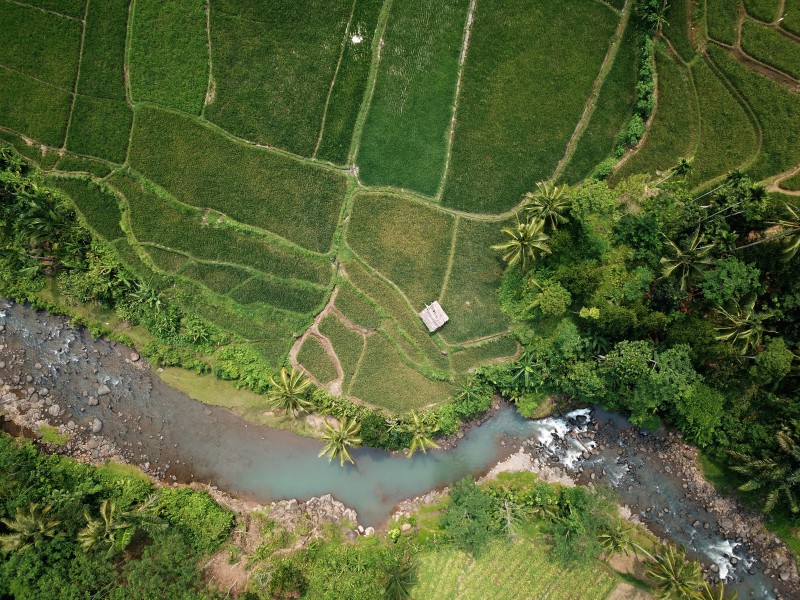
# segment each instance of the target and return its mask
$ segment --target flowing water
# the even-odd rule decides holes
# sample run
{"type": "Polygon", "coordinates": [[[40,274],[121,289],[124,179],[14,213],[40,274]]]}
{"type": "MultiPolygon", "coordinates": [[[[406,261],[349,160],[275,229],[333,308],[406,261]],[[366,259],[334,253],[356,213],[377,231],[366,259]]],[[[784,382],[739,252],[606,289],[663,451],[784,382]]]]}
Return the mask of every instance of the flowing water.
{"type": "Polygon", "coordinates": [[[377,525],[387,519],[394,505],[403,499],[421,495],[468,475],[480,475],[528,440],[524,450],[542,460],[562,467],[584,482],[594,472],[594,481],[614,487],[623,502],[658,534],[685,545],[707,563],[716,563],[720,577],[727,578],[740,592],[740,597],[771,598],[774,580],[753,567],[753,558],[746,556],[741,545],[720,535],[714,527],[692,527],[692,522],[713,523],[716,519],[701,506],[688,503],[680,479],[665,472],[663,464],[653,463],[653,454],[637,451],[636,444],[625,442],[637,434],[625,419],[598,409],[582,409],[561,417],[529,422],[505,403],[490,420],[468,432],[454,449],[406,458],[369,448],[352,451],[357,466],[340,467],[317,457],[322,443],[290,433],[254,425],[224,409],[203,405],[166,385],[141,363],[126,361],[132,350],[68,327],[64,320],[11,303],[0,303],[0,343],[5,344],[0,354],[10,357],[0,374],[7,382],[16,373],[33,380],[25,385],[51,388],[53,399],[67,411],[53,422],[74,421],[78,430],[98,417],[103,423],[102,435],[112,440],[128,460],[180,481],[204,481],[233,495],[262,502],[290,498],[304,499],[329,493],[357,511],[362,525],[377,525]],[[93,407],[89,401],[103,383],[112,390],[93,407]],[[603,443],[583,436],[589,428],[603,433],[603,443]]]}

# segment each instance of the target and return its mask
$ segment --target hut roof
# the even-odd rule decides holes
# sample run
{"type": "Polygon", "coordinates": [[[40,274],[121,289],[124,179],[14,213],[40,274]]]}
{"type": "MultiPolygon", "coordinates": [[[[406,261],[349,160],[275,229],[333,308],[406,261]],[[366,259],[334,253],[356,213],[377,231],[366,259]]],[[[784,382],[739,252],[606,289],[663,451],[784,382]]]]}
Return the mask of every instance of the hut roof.
{"type": "Polygon", "coordinates": [[[430,305],[426,305],[423,311],[419,313],[420,318],[422,319],[431,334],[442,326],[450,319],[437,301],[433,301],[430,305]]]}

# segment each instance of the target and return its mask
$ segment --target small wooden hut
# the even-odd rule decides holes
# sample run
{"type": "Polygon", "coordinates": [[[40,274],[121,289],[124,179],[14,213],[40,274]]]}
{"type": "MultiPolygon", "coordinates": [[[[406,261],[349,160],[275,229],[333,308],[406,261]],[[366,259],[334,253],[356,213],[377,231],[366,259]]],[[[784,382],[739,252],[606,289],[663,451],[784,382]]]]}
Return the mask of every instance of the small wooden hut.
{"type": "Polygon", "coordinates": [[[433,333],[444,325],[449,319],[449,318],[437,301],[433,301],[430,305],[426,305],[423,311],[418,314],[430,332],[433,333]]]}

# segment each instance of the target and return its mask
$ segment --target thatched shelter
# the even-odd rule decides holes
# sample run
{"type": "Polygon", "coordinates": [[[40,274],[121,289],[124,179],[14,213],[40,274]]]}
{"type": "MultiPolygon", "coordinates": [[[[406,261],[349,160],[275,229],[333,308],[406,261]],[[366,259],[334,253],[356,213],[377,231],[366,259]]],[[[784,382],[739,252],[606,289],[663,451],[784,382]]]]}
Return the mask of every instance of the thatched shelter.
{"type": "Polygon", "coordinates": [[[433,333],[444,325],[449,319],[449,318],[437,301],[433,301],[430,305],[426,305],[424,310],[419,313],[420,318],[421,318],[430,332],[433,333]]]}

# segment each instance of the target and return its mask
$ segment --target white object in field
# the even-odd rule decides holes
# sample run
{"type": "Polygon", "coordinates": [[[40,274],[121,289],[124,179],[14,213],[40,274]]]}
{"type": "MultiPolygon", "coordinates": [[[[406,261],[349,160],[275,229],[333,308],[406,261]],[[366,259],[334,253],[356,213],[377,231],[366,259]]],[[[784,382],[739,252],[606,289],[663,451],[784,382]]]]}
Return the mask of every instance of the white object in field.
{"type": "Polygon", "coordinates": [[[433,301],[430,305],[426,305],[424,310],[419,313],[420,318],[422,319],[431,334],[444,325],[449,319],[449,318],[437,301],[433,301]]]}

